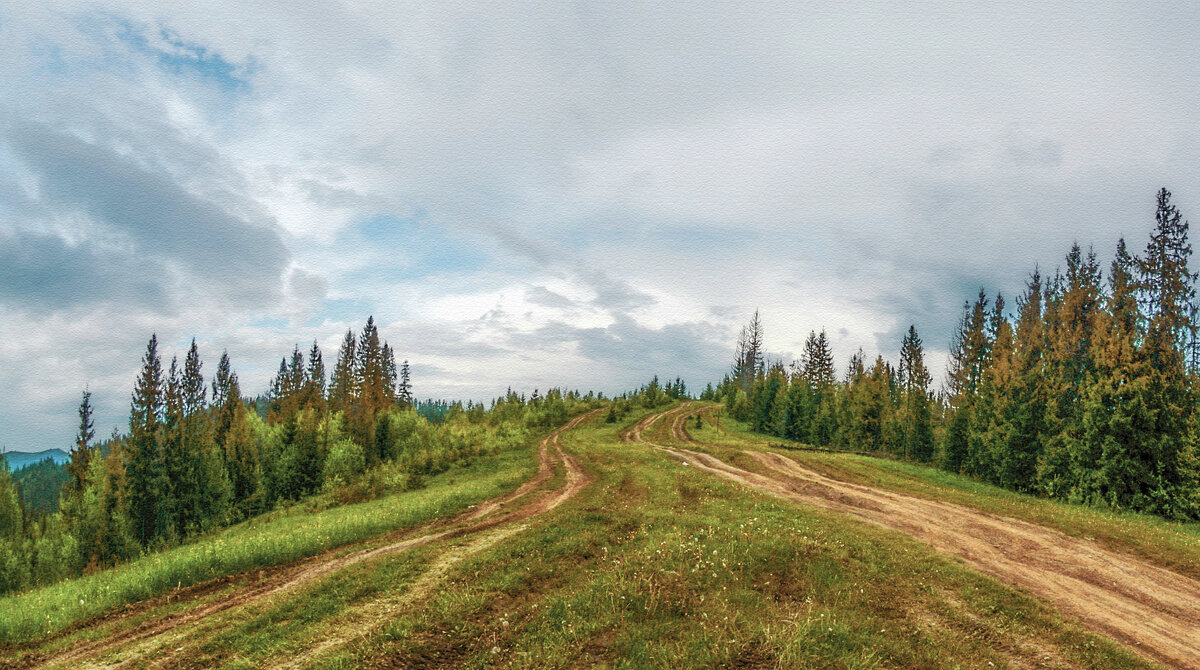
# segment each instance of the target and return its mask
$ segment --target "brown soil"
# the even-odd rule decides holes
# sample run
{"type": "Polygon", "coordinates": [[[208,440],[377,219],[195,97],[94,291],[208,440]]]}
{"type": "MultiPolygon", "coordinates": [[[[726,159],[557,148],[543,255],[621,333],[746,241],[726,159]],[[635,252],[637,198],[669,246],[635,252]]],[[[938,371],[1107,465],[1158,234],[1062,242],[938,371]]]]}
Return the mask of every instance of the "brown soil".
{"type": "MultiPolygon", "coordinates": [[[[774,453],[745,452],[769,474],[754,473],[692,449],[650,444],[676,458],[709,473],[779,497],[846,514],[883,527],[899,531],[930,544],[940,552],[957,557],[968,567],[1031,593],[1092,630],[1111,637],[1151,660],[1176,668],[1200,668],[1200,583],[1138,558],[1105,549],[1094,542],[1065,535],[1059,531],[949,503],[924,499],[835,479],[802,466],[790,459],[774,453]]],[[[686,420],[686,413],[667,412],[638,423],[635,440],[658,419],[671,418],[674,427],[686,420]]],[[[672,431],[676,438],[687,442],[678,430],[672,431]]]]}
{"type": "MultiPolygon", "coordinates": [[[[49,656],[32,654],[12,663],[11,667],[77,666],[121,645],[135,643],[149,651],[157,666],[176,665],[156,641],[187,626],[201,622],[216,614],[281,594],[335,572],[365,561],[402,552],[435,541],[473,534],[507,524],[525,528],[520,522],[553,509],[577,494],[590,480],[572,457],[564,453],[558,443],[558,435],[597,413],[593,412],[576,417],[544,438],[539,445],[539,468],[535,476],[510,493],[482,503],[456,517],[393,533],[396,541],[338,556],[344,549],[328,551],[314,557],[293,563],[216,579],[179,590],[147,602],[133,605],[55,636],[51,641],[85,628],[96,628],[132,618],[153,608],[177,601],[198,599],[229,584],[247,584],[199,607],[150,619],[132,628],[93,642],[77,642],[67,649],[49,656]],[[493,515],[512,502],[527,495],[552,478],[555,462],[562,462],[566,471],[566,482],[561,489],[541,496],[512,511],[493,515]],[[418,536],[414,533],[441,528],[418,536]]],[[[135,653],[125,658],[118,666],[148,660],[143,655],[135,653]]],[[[472,553],[469,546],[456,551],[464,557],[472,553]]],[[[335,645],[326,644],[320,647],[321,651],[335,645]]]]}

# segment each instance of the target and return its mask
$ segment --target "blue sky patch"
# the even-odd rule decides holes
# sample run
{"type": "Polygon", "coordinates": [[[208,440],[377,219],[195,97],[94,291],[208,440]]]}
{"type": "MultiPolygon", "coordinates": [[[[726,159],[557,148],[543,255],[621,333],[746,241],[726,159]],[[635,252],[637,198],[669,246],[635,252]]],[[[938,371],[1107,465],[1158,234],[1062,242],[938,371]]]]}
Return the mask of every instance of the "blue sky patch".
{"type": "Polygon", "coordinates": [[[211,51],[201,44],[185,40],[175,32],[161,26],[156,29],[157,37],[170,48],[165,49],[152,42],[146,34],[150,30],[125,21],[116,21],[122,28],[116,35],[122,42],[139,52],[152,57],[160,69],[176,76],[193,76],[216,85],[226,93],[240,93],[248,91],[250,87],[249,77],[257,69],[252,60],[247,66],[238,66],[225,59],[221,54],[211,51]]]}
{"type": "Polygon", "coordinates": [[[403,218],[388,214],[367,218],[347,229],[335,244],[339,247],[374,249],[386,259],[378,266],[361,269],[346,278],[351,281],[370,278],[392,281],[402,281],[443,274],[468,274],[488,267],[488,258],[471,242],[441,226],[424,221],[421,217],[403,218]],[[395,254],[387,255],[389,249],[395,250],[395,254]]]}

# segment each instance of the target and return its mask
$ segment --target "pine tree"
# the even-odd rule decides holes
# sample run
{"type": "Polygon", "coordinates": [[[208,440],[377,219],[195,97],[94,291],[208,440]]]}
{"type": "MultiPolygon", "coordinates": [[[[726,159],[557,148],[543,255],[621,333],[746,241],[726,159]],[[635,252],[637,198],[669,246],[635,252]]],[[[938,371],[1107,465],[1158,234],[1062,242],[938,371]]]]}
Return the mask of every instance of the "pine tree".
{"type": "Polygon", "coordinates": [[[410,369],[408,360],[404,360],[401,366],[397,388],[397,398],[398,402],[401,407],[411,407],[413,404],[413,399],[410,375],[410,369]]]}
{"type": "Polygon", "coordinates": [[[1040,273],[1035,269],[1027,284],[1025,292],[1018,301],[1018,313],[1014,339],[1011,390],[1007,413],[1008,429],[1007,444],[998,462],[998,479],[1002,486],[1019,490],[1030,490],[1035,483],[1038,458],[1041,454],[1047,401],[1044,381],[1045,317],[1043,306],[1045,294],[1040,273]]]}
{"type": "Polygon", "coordinates": [[[1038,486],[1052,496],[1066,498],[1075,486],[1071,464],[1072,454],[1081,448],[1081,414],[1080,393],[1093,369],[1093,332],[1101,297],[1101,275],[1094,253],[1082,254],[1079,244],[1074,244],[1067,257],[1067,273],[1048,304],[1045,329],[1046,348],[1043,375],[1047,396],[1047,408],[1044,425],[1045,439],[1038,467],[1038,486]]]}
{"type": "Polygon", "coordinates": [[[129,450],[127,471],[129,498],[129,511],[133,537],[145,547],[164,535],[168,526],[168,518],[160,504],[169,496],[169,484],[164,467],[161,440],[161,427],[164,411],[165,390],[160,358],[157,351],[157,337],[151,336],[131,401],[129,450]]]}
{"type": "Polygon", "coordinates": [[[357,368],[357,345],[353,331],[348,330],[342,343],[330,382],[329,397],[330,410],[334,412],[347,412],[357,395],[359,374],[357,368]]]}
{"type": "Polygon", "coordinates": [[[809,382],[801,372],[793,375],[788,384],[784,401],[785,412],[784,416],[783,437],[800,442],[813,442],[812,438],[815,410],[810,401],[812,394],[809,387],[809,382]]]}
{"type": "Polygon", "coordinates": [[[1110,270],[1106,308],[1098,313],[1095,326],[1094,368],[1082,391],[1081,431],[1080,448],[1071,453],[1071,476],[1074,486],[1068,497],[1076,501],[1094,503],[1103,502],[1119,508],[1135,505],[1155,484],[1148,446],[1154,439],[1146,433],[1154,423],[1141,396],[1145,379],[1145,360],[1140,357],[1137,347],[1141,337],[1135,291],[1134,262],[1121,239],[1118,243],[1117,251],[1110,270]]]}
{"type": "Polygon", "coordinates": [[[309,386],[306,366],[303,354],[296,343],[287,369],[288,375],[287,389],[289,396],[287,406],[289,412],[299,412],[307,401],[306,392],[309,386]]]}
{"type": "Polygon", "coordinates": [[[1195,297],[1196,275],[1189,270],[1188,263],[1192,249],[1188,239],[1188,224],[1170,201],[1171,193],[1164,188],[1157,195],[1156,226],[1144,255],[1136,260],[1138,296],[1146,328],[1140,354],[1146,361],[1144,392],[1141,397],[1153,419],[1148,459],[1153,471],[1153,483],[1148,491],[1134,491],[1135,505],[1166,516],[1186,516],[1200,513],[1200,495],[1194,490],[1196,449],[1191,427],[1195,417],[1195,395],[1189,384],[1184,349],[1191,336],[1191,305],[1195,297]]]}
{"type": "Polygon", "coordinates": [[[236,397],[238,393],[236,376],[231,369],[231,365],[227,350],[223,352],[212,382],[212,407],[217,408],[223,407],[231,393],[236,397]]]}
{"type": "Polygon", "coordinates": [[[168,370],[164,400],[164,418],[161,430],[161,446],[166,482],[165,490],[159,497],[160,510],[167,518],[168,532],[178,537],[185,536],[184,523],[186,514],[184,508],[193,495],[194,480],[185,433],[182,381],[177,359],[173,357],[168,370]]]}
{"type": "Polygon", "coordinates": [[[70,478],[65,489],[65,495],[74,497],[83,493],[92,455],[92,445],[91,441],[95,435],[93,415],[93,409],[91,403],[91,392],[85,389],[78,411],[80,423],[75,443],[67,468],[70,478]]]}
{"type": "Polygon", "coordinates": [[[289,415],[286,404],[288,400],[290,377],[287,357],[282,357],[280,363],[279,368],[276,374],[271,380],[268,394],[269,398],[267,421],[269,425],[275,425],[285,420],[289,415]]]}
{"type": "Polygon", "coordinates": [[[803,360],[804,376],[808,381],[810,394],[808,402],[812,415],[812,424],[809,437],[810,441],[817,445],[830,446],[834,441],[838,428],[836,401],[836,376],[832,351],[824,328],[815,338],[810,337],[806,342],[803,360]]]}
{"type": "Polygon", "coordinates": [[[4,458],[0,458],[0,594],[5,594],[24,588],[30,582],[29,560],[24,549],[24,517],[16,488],[4,458]]]}
{"type": "Polygon", "coordinates": [[[385,340],[382,350],[383,367],[384,369],[383,379],[386,398],[382,408],[389,408],[394,405],[396,394],[396,387],[398,379],[398,369],[396,365],[394,352],[385,340]]]}
{"type": "Polygon", "coordinates": [[[376,414],[390,404],[394,393],[387,383],[387,366],[382,345],[372,315],[360,334],[355,351],[356,357],[355,370],[357,374],[355,397],[347,409],[347,425],[351,435],[368,456],[368,463],[373,465],[378,460],[370,458],[374,453],[374,431],[376,414]]]}
{"type": "Polygon", "coordinates": [[[217,445],[214,418],[207,405],[207,390],[202,373],[202,363],[194,338],[185,360],[181,387],[183,404],[183,444],[191,480],[180,500],[180,514],[179,527],[182,535],[208,528],[215,522],[224,522],[227,518],[232,495],[222,449],[217,445]]]}
{"type": "Polygon", "coordinates": [[[924,362],[923,344],[913,324],[909,329],[902,341],[899,376],[903,391],[903,410],[902,414],[903,450],[904,457],[927,462],[933,455],[934,447],[932,425],[932,414],[928,392],[931,376],[924,362]]]}
{"type": "Polygon", "coordinates": [[[779,409],[776,405],[780,399],[780,393],[785,387],[785,377],[781,367],[774,368],[764,377],[757,379],[752,387],[749,398],[753,413],[753,427],[755,431],[771,434],[777,434],[779,428],[776,421],[779,416],[779,409]]]}
{"type": "Polygon", "coordinates": [[[813,387],[830,386],[835,382],[835,372],[832,352],[824,329],[818,334],[812,330],[806,340],[802,357],[803,375],[813,387]]]}
{"type": "Polygon", "coordinates": [[[947,394],[949,402],[948,421],[942,452],[941,464],[943,468],[956,472],[961,472],[968,459],[970,435],[970,430],[976,395],[989,359],[990,345],[988,334],[988,298],[982,288],[975,303],[965,303],[963,316],[951,346],[951,356],[947,382],[947,394]]]}
{"type": "Polygon", "coordinates": [[[763,349],[763,331],[759,311],[756,310],[749,324],[742,328],[739,338],[737,352],[733,372],[733,379],[737,382],[741,389],[748,392],[756,378],[761,377],[764,372],[763,349]]]}
{"type": "Polygon", "coordinates": [[[304,407],[313,409],[319,413],[324,413],[326,409],[326,373],[321,351],[315,339],[309,352],[308,363],[306,374],[306,390],[303,403],[304,407]]]}
{"type": "Polygon", "coordinates": [[[290,443],[289,484],[291,497],[296,498],[316,492],[321,484],[324,465],[324,457],[320,443],[320,418],[315,412],[307,411],[287,425],[296,425],[290,443]]]}

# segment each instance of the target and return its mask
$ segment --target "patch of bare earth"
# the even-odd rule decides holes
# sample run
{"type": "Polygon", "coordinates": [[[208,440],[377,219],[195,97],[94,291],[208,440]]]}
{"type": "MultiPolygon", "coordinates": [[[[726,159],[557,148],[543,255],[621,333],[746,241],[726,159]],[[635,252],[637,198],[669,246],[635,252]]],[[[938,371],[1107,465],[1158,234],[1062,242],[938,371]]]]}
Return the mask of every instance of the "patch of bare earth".
{"type": "MultiPolygon", "coordinates": [[[[1102,548],[1093,541],[1070,537],[1056,530],[946,502],[928,500],[831,478],[775,453],[745,452],[769,474],[754,473],[692,449],[650,444],[676,458],[711,474],[772,495],[844,514],[921,539],[940,552],[957,557],[968,567],[1031,593],[1092,630],[1111,637],[1151,660],[1176,668],[1200,668],[1200,583],[1141,559],[1102,548]]],[[[638,439],[655,421],[643,421],[633,439],[638,439]]],[[[650,418],[686,420],[680,415],[665,413],[650,418]]]]}
{"type": "MultiPolygon", "coordinates": [[[[156,666],[167,667],[180,664],[172,661],[186,648],[173,648],[189,626],[197,625],[216,614],[281,595],[333,573],[362,562],[398,553],[436,541],[471,535],[506,525],[518,529],[511,532],[486,534],[481,543],[496,542],[524,527],[521,522],[558,506],[574,495],[589,481],[572,457],[563,453],[556,440],[560,434],[577,426],[593,412],[575,418],[543,439],[539,446],[539,468],[535,476],[510,493],[487,501],[453,518],[397,532],[395,541],[338,556],[336,549],[294,563],[216,579],[177,591],[146,603],[134,605],[55,636],[50,642],[84,628],[97,628],[132,618],[156,606],[183,599],[196,599],[232,582],[246,585],[196,608],[149,619],[132,628],[91,642],[79,642],[60,652],[49,655],[30,654],[10,666],[19,668],[60,666],[83,667],[108,667],[89,661],[119,647],[130,645],[115,668],[153,659],[156,666]],[[554,462],[562,462],[566,470],[566,482],[562,489],[552,492],[511,511],[495,515],[513,502],[528,495],[554,476],[554,462]]],[[[315,651],[323,651],[343,643],[323,642],[315,651]]],[[[486,547],[470,551],[468,546],[456,551],[462,558],[486,547]]],[[[413,587],[425,589],[434,582],[423,578],[413,587]]],[[[436,572],[444,557],[433,567],[436,572]]]]}
{"type": "Polygon", "coordinates": [[[546,438],[542,445],[543,453],[548,453],[548,446],[554,446],[554,456],[564,466],[565,482],[561,489],[548,492],[517,509],[498,518],[468,527],[471,539],[468,543],[444,551],[410,588],[393,596],[376,600],[344,617],[337,623],[337,631],[331,631],[323,642],[306,652],[274,666],[282,668],[300,668],[310,663],[318,657],[359,639],[365,639],[392,619],[390,613],[399,607],[426,598],[443,579],[454,565],[473,555],[480,553],[529,528],[532,519],[556,508],[577,495],[592,480],[571,456],[563,452],[558,442],[559,433],[574,427],[588,415],[582,415],[546,438]]]}

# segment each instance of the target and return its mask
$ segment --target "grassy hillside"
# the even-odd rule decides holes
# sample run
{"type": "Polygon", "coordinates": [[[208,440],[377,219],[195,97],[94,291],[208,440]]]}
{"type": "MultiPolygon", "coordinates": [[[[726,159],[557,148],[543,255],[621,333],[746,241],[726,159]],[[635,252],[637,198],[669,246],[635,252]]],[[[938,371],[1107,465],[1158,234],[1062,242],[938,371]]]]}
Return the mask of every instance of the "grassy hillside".
{"type": "MultiPolygon", "coordinates": [[[[123,601],[155,595],[179,574],[187,582],[293,558],[444,516],[513,487],[534,468],[529,453],[493,459],[431,480],[427,489],[322,512],[296,508],[256,527],[241,526],[170,557],[0,601],[5,639],[27,641],[5,646],[3,657],[15,662],[54,661],[65,650],[96,645],[95,657],[107,661],[150,659],[172,650],[177,660],[213,667],[357,667],[361,666],[502,667],[1151,667],[1148,661],[1075,623],[1032,597],[972,571],[914,539],[845,516],[788,502],[732,484],[670,457],[650,445],[678,443],[667,420],[649,424],[640,442],[621,439],[646,410],[613,425],[594,415],[561,437],[561,445],[590,478],[577,495],[551,511],[478,526],[478,532],[457,534],[357,562],[268,597],[254,598],[254,572],[184,590],[48,638],[44,634],[123,601]],[[132,586],[145,571],[161,576],[142,593],[132,586]],[[89,604],[111,588],[125,591],[106,605],[89,604]],[[72,605],[85,590],[85,608],[72,605]]],[[[1054,505],[891,462],[842,456],[804,454],[805,462],[891,487],[1066,526],[1081,518],[1093,534],[1112,525],[1126,547],[1183,567],[1195,561],[1193,528],[1054,505]],[[1152,551],[1143,544],[1168,543],[1152,551]]],[[[719,435],[709,423],[691,435],[714,443],[708,450],[736,462],[740,448],[768,448],[725,420],[719,435]]],[[[559,462],[552,476],[528,493],[528,501],[555,496],[572,474],[559,462]]],[[[313,560],[383,543],[369,540],[313,560]]]]}
{"type": "Polygon", "coordinates": [[[1069,535],[1094,540],[1112,550],[1133,554],[1196,579],[1200,579],[1200,524],[1171,521],[1155,515],[1134,513],[1061,502],[1014,492],[936,468],[892,459],[808,449],[804,445],[781,444],[779,438],[755,434],[743,423],[722,416],[719,428],[711,415],[702,413],[701,427],[689,421],[688,430],[697,443],[690,446],[748,466],[742,451],[746,449],[779,453],[817,471],[848,481],[889,489],[933,500],[947,501],[1053,528],[1069,535]]]}

